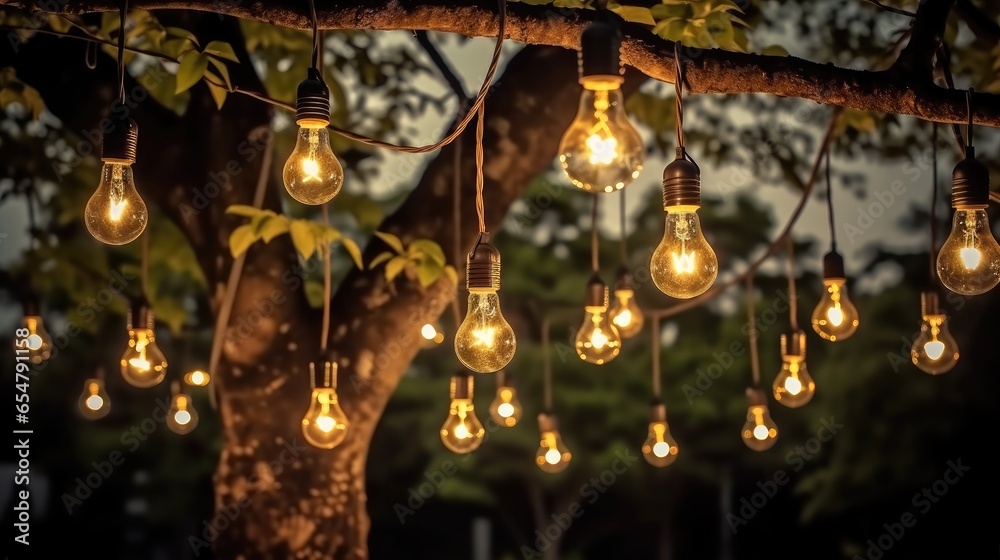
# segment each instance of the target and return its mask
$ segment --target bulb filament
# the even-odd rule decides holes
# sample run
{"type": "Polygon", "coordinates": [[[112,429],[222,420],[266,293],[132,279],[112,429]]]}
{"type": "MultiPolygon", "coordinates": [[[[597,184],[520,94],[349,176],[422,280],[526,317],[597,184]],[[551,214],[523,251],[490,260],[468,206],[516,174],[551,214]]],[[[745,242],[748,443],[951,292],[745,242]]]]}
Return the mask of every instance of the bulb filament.
{"type": "Polygon", "coordinates": [[[307,142],[308,150],[307,155],[302,162],[302,170],[305,175],[302,180],[304,182],[317,181],[321,181],[319,174],[320,170],[319,165],[316,160],[316,154],[319,144],[319,134],[318,129],[309,128],[307,134],[307,142]]]}
{"type": "Polygon", "coordinates": [[[112,167],[112,175],[110,189],[110,194],[111,204],[109,208],[109,218],[116,222],[120,220],[128,203],[124,198],[123,166],[115,163],[112,167]]]}

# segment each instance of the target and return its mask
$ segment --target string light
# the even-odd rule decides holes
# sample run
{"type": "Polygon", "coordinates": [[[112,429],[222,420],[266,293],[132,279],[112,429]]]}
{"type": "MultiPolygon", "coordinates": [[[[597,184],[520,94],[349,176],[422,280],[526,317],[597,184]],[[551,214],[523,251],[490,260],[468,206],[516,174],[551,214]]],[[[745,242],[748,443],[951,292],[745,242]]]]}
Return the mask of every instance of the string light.
{"type": "Polygon", "coordinates": [[[620,199],[620,252],[621,264],[614,289],[614,298],[608,312],[612,323],[623,339],[634,337],[641,331],[645,317],[637,302],[631,276],[627,265],[628,255],[626,244],[627,235],[625,213],[625,190],[621,190],[620,199]]]}
{"type": "Polygon", "coordinates": [[[513,427],[518,423],[522,416],[523,409],[516,390],[510,382],[510,377],[505,371],[501,370],[496,374],[497,382],[496,395],[490,406],[490,414],[492,419],[501,427],[513,427]]]}
{"type": "Polygon", "coordinates": [[[926,291],[921,294],[921,312],[922,320],[920,332],[911,346],[911,360],[920,370],[933,375],[937,375],[948,372],[954,368],[959,358],[958,344],[948,330],[948,317],[940,308],[938,294],[932,291],[926,291]]]}
{"type": "Polygon", "coordinates": [[[206,372],[197,368],[185,374],[183,378],[185,384],[192,386],[203,387],[208,385],[212,377],[206,372]]]}
{"type": "Polygon", "coordinates": [[[809,402],[815,394],[815,384],[807,369],[806,360],[806,335],[799,328],[797,317],[797,295],[795,279],[794,242],[790,234],[785,237],[786,245],[786,273],[788,285],[788,293],[790,324],[790,331],[780,336],[780,351],[782,358],[782,367],[773,383],[773,394],[776,401],[790,408],[798,408],[809,402]]]}
{"type": "Polygon", "coordinates": [[[474,411],[474,405],[472,401],[474,380],[465,370],[459,370],[450,380],[450,399],[449,414],[440,430],[440,437],[442,442],[447,449],[458,454],[465,454],[473,452],[482,444],[486,431],[474,411]]]}
{"type": "Polygon", "coordinates": [[[480,104],[476,132],[476,156],[477,172],[476,207],[479,224],[479,236],[467,259],[466,283],[469,294],[468,298],[467,315],[457,330],[454,342],[456,355],[463,365],[476,373],[493,373],[505,367],[513,357],[516,350],[516,340],[513,330],[502,315],[498,294],[501,277],[501,260],[499,251],[488,242],[489,234],[485,228],[485,210],[483,200],[483,151],[482,142],[484,123],[484,109],[480,104]]]}
{"type": "Polygon", "coordinates": [[[966,296],[983,294],[1000,284],[1000,247],[993,235],[986,209],[989,203],[990,183],[989,171],[985,164],[976,159],[972,139],[973,130],[972,89],[967,91],[968,128],[965,158],[954,167],[952,182],[952,206],[955,210],[951,232],[937,256],[937,272],[942,284],[951,291],[966,296]]]}
{"type": "Polygon", "coordinates": [[[118,43],[118,99],[111,109],[111,115],[121,115],[113,119],[105,119],[107,126],[103,135],[101,159],[103,163],[98,187],[87,203],[84,214],[84,221],[89,231],[97,240],[110,245],[121,245],[133,241],[144,231],[148,220],[148,211],[135,186],[131,165],[136,161],[138,127],[134,120],[127,117],[130,109],[125,105],[124,86],[125,63],[124,58],[125,28],[127,1],[123,1],[120,11],[120,21],[118,43]]]}
{"type": "Polygon", "coordinates": [[[562,136],[559,147],[559,160],[570,181],[579,188],[591,192],[611,192],[624,187],[640,174],[643,160],[643,142],[626,115],[624,108],[624,98],[620,88],[624,80],[624,70],[620,63],[621,32],[616,24],[607,16],[588,25],[582,33],[579,60],[580,83],[583,89],[576,117],[562,136]]]}
{"type": "Polygon", "coordinates": [[[558,421],[553,410],[551,346],[550,341],[550,321],[547,316],[543,321],[542,330],[543,369],[543,402],[544,410],[538,416],[538,422],[540,434],[540,440],[535,459],[536,465],[544,472],[553,474],[565,471],[572,459],[572,455],[564,443],[558,427],[558,421]]]}
{"type": "Polygon", "coordinates": [[[444,341],[445,337],[439,326],[433,323],[426,323],[421,327],[420,332],[421,341],[420,344],[422,348],[426,349],[435,347],[444,341]]]}
{"type": "Polygon", "coordinates": [[[158,385],[164,378],[167,372],[168,364],[166,358],[157,345],[154,331],[155,323],[154,313],[144,298],[137,298],[129,312],[127,325],[129,336],[128,344],[120,360],[121,373],[126,382],[135,387],[142,388],[148,388],[158,385]]]}
{"type": "Polygon", "coordinates": [[[836,251],[836,233],[832,195],[832,183],[830,177],[830,155],[827,150],[826,157],[827,206],[831,244],[831,249],[823,258],[823,276],[824,294],[812,313],[811,321],[814,331],[824,339],[833,342],[846,340],[855,333],[860,323],[858,311],[848,295],[843,257],[836,251]]]}
{"type": "Polygon", "coordinates": [[[677,458],[679,449],[676,441],[670,433],[665,406],[660,399],[660,339],[661,333],[658,318],[654,316],[651,327],[652,335],[652,382],[654,399],[651,407],[647,438],[641,448],[644,459],[652,466],[660,468],[671,465],[677,458]]]}
{"type": "Polygon", "coordinates": [[[78,400],[78,408],[85,419],[90,420],[97,420],[106,416],[110,411],[111,403],[105,388],[103,369],[98,369],[96,376],[87,379],[84,384],[82,392],[78,400]]]}
{"type": "Polygon", "coordinates": [[[675,133],[677,138],[675,160],[666,166],[663,173],[663,205],[666,212],[664,236],[654,251],[650,263],[650,274],[657,287],[666,295],[681,299],[690,299],[707,291],[713,285],[718,273],[718,260],[715,252],[704,237],[697,211],[701,205],[701,189],[700,168],[688,154],[684,145],[682,96],[683,88],[683,68],[678,44],[675,42],[675,97],[676,119],[675,133]]]}
{"type": "Polygon", "coordinates": [[[348,419],[339,404],[337,390],[338,365],[322,357],[310,363],[310,381],[312,390],[310,405],[301,421],[301,428],[303,436],[310,445],[322,449],[331,449],[343,442],[346,437],[349,425],[348,419]]]}
{"type": "Polygon", "coordinates": [[[754,310],[753,277],[748,275],[746,279],[746,301],[748,320],[747,326],[750,340],[750,356],[752,380],[752,384],[746,391],[748,402],[746,421],[741,429],[741,436],[745,445],[755,451],[764,451],[771,448],[776,443],[778,435],[777,427],[770,415],[765,394],[760,388],[760,377],[758,347],[758,335],[754,310]]]}
{"type": "Polygon", "coordinates": [[[180,383],[175,381],[171,383],[172,399],[171,406],[168,411],[166,423],[168,428],[173,432],[180,435],[185,435],[193,431],[198,425],[199,417],[197,412],[194,407],[190,396],[184,392],[183,387],[180,383]]]}
{"type": "Polygon", "coordinates": [[[591,220],[591,237],[592,275],[587,287],[583,321],[575,336],[575,346],[578,356],[586,362],[599,365],[609,362],[619,355],[622,341],[619,333],[612,321],[608,306],[608,289],[599,276],[599,255],[597,225],[597,212],[598,198],[595,194],[592,199],[591,220]]]}

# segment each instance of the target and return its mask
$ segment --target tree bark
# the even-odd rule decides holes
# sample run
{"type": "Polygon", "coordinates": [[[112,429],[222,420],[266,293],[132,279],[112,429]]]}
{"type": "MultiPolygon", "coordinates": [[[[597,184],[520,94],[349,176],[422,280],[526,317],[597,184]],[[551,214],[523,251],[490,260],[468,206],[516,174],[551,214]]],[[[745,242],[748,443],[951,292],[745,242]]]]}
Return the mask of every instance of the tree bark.
{"type": "MultiPolygon", "coordinates": [[[[731,94],[761,93],[800,98],[858,110],[912,115],[930,121],[961,124],[967,121],[965,93],[936,86],[923,72],[908,72],[900,66],[877,72],[847,69],[790,56],[768,56],[711,49],[685,49],[685,75],[691,92],[731,94]]],[[[399,30],[429,30],[459,33],[471,36],[495,36],[497,31],[496,2],[487,0],[456,4],[453,0],[428,0],[416,4],[400,0],[328,0],[317,6],[319,25],[327,29],[399,30]]],[[[579,48],[579,33],[594,18],[593,11],[513,3],[509,5],[507,38],[530,44],[579,48]]],[[[207,11],[294,28],[311,29],[307,6],[292,0],[265,3],[230,0],[136,0],[129,5],[134,9],[178,9],[207,11]]],[[[674,43],[653,35],[645,25],[623,23],[622,61],[655,79],[672,83],[674,74],[674,43]]],[[[975,123],[1000,128],[1000,94],[976,93],[973,105],[975,123]]],[[[76,14],[119,10],[116,0],[71,0],[60,6],[60,13],[76,14]]],[[[30,0],[0,0],[0,4],[31,9],[35,4],[30,0]]],[[[928,0],[937,15],[949,13],[940,9],[945,3],[949,9],[954,0],[928,0]]]]}

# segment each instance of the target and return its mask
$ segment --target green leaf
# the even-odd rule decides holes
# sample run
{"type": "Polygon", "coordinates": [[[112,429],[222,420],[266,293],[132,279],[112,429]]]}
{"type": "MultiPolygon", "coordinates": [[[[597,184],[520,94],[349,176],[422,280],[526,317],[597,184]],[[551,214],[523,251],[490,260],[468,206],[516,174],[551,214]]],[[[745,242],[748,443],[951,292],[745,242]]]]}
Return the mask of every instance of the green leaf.
{"type": "Polygon", "coordinates": [[[417,274],[420,285],[425,288],[433,284],[441,276],[443,267],[434,261],[428,260],[423,260],[417,269],[417,274]]]}
{"type": "Polygon", "coordinates": [[[623,6],[619,5],[609,9],[617,14],[623,19],[630,22],[653,26],[656,22],[648,8],[636,6],[623,6]]]}
{"type": "Polygon", "coordinates": [[[260,237],[262,229],[275,215],[273,211],[265,210],[252,218],[249,225],[250,225],[255,235],[260,237]]]}
{"type": "Polygon", "coordinates": [[[446,263],[445,255],[442,249],[438,243],[429,239],[417,239],[412,242],[408,248],[412,251],[415,249],[440,266],[444,266],[446,263]]]}
{"type": "Polygon", "coordinates": [[[382,263],[387,261],[395,256],[393,253],[387,251],[380,254],[375,257],[370,261],[369,265],[369,269],[373,269],[382,263]]]}
{"type": "Polygon", "coordinates": [[[779,45],[770,45],[762,50],[761,54],[769,56],[774,56],[785,57],[789,56],[788,51],[783,47],[779,45]]]}
{"type": "Polygon", "coordinates": [[[252,218],[263,212],[263,210],[253,206],[236,204],[238,205],[231,205],[226,209],[225,213],[239,216],[252,218]]]}
{"type": "Polygon", "coordinates": [[[316,252],[316,239],[311,224],[312,222],[308,220],[292,220],[289,226],[289,230],[292,238],[293,244],[299,254],[308,259],[316,252]]]}
{"type": "Polygon", "coordinates": [[[228,68],[225,63],[213,58],[208,58],[209,62],[214,66],[219,75],[217,76],[210,72],[206,73],[206,78],[210,77],[213,78],[217,85],[221,87],[224,85],[227,90],[232,91],[233,89],[228,68]]]}
{"type": "Polygon", "coordinates": [[[399,237],[393,234],[377,231],[373,233],[399,254],[404,254],[405,250],[402,242],[399,237]]]}
{"type": "Polygon", "coordinates": [[[400,256],[395,256],[386,264],[385,275],[387,281],[392,282],[405,268],[410,261],[404,257],[400,256]]]}
{"type": "Polygon", "coordinates": [[[202,79],[207,69],[209,62],[207,56],[192,51],[186,54],[180,63],[177,73],[177,81],[175,93],[180,93],[189,89],[202,79]]]}
{"type": "Polygon", "coordinates": [[[342,245],[358,268],[363,270],[364,268],[362,260],[362,255],[359,246],[351,239],[347,237],[343,237],[341,240],[342,245]]]}
{"type": "Polygon", "coordinates": [[[224,88],[216,85],[210,82],[206,82],[211,95],[217,106],[217,109],[221,110],[228,94],[228,91],[224,88]]]}
{"type": "Polygon", "coordinates": [[[242,254],[257,240],[257,236],[253,232],[252,227],[247,223],[236,228],[230,235],[229,242],[231,253],[234,258],[238,257],[242,254]]]}
{"type": "Polygon", "coordinates": [[[288,218],[284,216],[278,215],[266,222],[266,224],[261,227],[259,231],[261,238],[267,243],[277,236],[289,232],[288,218]]]}
{"type": "MultiPolygon", "coordinates": [[[[164,29],[169,36],[170,36],[189,41],[195,45],[200,46],[196,36],[191,31],[177,27],[165,27],[164,29]]],[[[118,17],[115,13],[116,19],[118,17]]]]}
{"type": "Polygon", "coordinates": [[[235,62],[239,62],[239,60],[230,44],[222,41],[211,41],[204,47],[203,52],[210,55],[235,62]]]}

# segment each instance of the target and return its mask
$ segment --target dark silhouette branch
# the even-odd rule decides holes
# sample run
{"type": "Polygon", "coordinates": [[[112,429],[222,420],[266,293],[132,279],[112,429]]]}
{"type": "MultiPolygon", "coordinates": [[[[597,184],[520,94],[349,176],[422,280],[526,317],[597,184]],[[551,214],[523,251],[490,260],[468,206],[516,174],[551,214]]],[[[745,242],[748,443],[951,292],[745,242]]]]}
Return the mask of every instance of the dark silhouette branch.
{"type": "Polygon", "coordinates": [[[418,42],[425,51],[440,73],[442,77],[456,95],[457,95],[460,102],[465,100],[468,96],[461,81],[455,73],[451,66],[430,39],[426,30],[416,31],[415,35],[418,42]]]}
{"type": "Polygon", "coordinates": [[[957,0],[955,7],[955,11],[957,15],[968,27],[978,39],[997,43],[1000,39],[1000,25],[985,14],[970,0],[957,0]]]}
{"type": "MultiPolygon", "coordinates": [[[[965,94],[936,86],[930,78],[932,62],[947,15],[955,0],[926,0],[915,20],[914,36],[901,55],[901,63],[888,71],[878,72],[847,69],[788,56],[768,56],[711,49],[686,49],[690,62],[684,70],[692,93],[759,93],[801,98],[857,110],[913,115],[925,120],[949,123],[966,122],[965,94]]],[[[399,30],[429,30],[458,33],[470,36],[496,36],[497,9],[492,0],[477,0],[473,3],[456,3],[452,0],[430,0],[416,5],[397,0],[374,0],[362,3],[345,0],[330,0],[317,7],[320,27],[328,29],[399,30]]],[[[594,18],[593,11],[511,3],[506,37],[523,43],[578,48],[580,31],[594,18]]],[[[225,2],[202,0],[135,0],[133,9],[158,10],[202,10],[304,30],[311,26],[303,4],[286,0],[266,3],[225,2]]],[[[622,60],[652,78],[671,83],[673,79],[673,43],[651,34],[646,26],[623,22],[622,60]]],[[[974,122],[1000,128],[1000,95],[976,92],[974,122]]],[[[110,0],[70,0],[60,8],[60,13],[77,14],[118,10],[117,2],[110,0]]],[[[0,5],[31,9],[34,4],[28,0],[0,0],[0,5]]]]}

